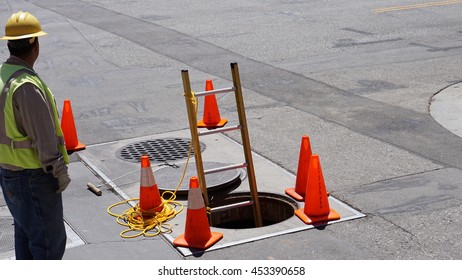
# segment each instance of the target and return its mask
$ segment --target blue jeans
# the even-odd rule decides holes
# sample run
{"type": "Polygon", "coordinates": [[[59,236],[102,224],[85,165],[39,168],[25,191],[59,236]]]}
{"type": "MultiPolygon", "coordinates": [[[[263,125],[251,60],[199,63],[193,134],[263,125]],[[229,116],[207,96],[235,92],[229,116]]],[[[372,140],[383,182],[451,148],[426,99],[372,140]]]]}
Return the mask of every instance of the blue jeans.
{"type": "Polygon", "coordinates": [[[57,179],[50,173],[46,173],[41,169],[32,169],[21,171],[11,171],[0,167],[0,182],[6,203],[14,219],[15,241],[15,251],[16,259],[62,259],[65,250],[66,242],[66,235],[63,214],[62,195],[57,193],[58,183],[57,179]]]}

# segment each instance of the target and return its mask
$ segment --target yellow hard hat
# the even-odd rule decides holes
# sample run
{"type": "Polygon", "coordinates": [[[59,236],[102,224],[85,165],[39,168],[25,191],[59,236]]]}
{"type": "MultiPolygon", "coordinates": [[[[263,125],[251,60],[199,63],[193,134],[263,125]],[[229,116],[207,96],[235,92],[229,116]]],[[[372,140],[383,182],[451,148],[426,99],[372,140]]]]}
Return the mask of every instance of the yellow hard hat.
{"type": "Polygon", "coordinates": [[[40,24],[37,18],[29,13],[20,11],[11,15],[7,22],[5,26],[5,36],[2,37],[1,40],[17,40],[36,37],[42,36],[48,33],[43,32],[40,24]]]}

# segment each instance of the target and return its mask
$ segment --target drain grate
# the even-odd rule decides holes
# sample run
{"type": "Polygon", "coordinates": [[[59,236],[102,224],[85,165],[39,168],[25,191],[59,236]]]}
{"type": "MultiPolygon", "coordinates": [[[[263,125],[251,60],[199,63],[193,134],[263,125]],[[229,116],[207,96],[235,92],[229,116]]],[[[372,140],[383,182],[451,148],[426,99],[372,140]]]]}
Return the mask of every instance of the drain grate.
{"type": "MultiPolygon", "coordinates": [[[[175,161],[187,158],[190,147],[191,140],[187,138],[160,138],[162,139],[145,140],[127,145],[118,150],[116,154],[118,158],[126,161],[138,163],[142,155],[147,155],[151,162],[163,163],[166,162],[175,161]]],[[[200,142],[200,148],[201,152],[205,149],[205,145],[200,142]]],[[[190,156],[194,156],[194,151],[192,151],[190,156]]]]}
{"type": "Polygon", "coordinates": [[[0,253],[6,252],[14,249],[14,232],[13,219],[11,218],[0,218],[0,253]]]}

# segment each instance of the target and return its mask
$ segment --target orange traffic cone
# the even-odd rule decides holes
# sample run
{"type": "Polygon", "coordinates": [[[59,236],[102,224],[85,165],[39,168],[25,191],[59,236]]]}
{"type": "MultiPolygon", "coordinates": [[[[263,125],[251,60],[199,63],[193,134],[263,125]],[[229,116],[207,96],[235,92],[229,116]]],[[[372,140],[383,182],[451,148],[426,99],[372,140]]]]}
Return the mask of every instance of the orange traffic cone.
{"type": "MultiPolygon", "coordinates": [[[[216,99],[215,94],[205,96],[204,106],[203,119],[198,122],[197,127],[212,129],[222,127],[228,122],[227,119],[221,118],[220,115],[216,99]]],[[[206,86],[204,90],[209,91],[214,89],[213,85],[212,80],[206,80],[206,86]]]]}
{"type": "Polygon", "coordinates": [[[211,232],[201,191],[199,187],[199,181],[197,177],[190,177],[190,188],[188,194],[188,205],[185,228],[185,233],[181,235],[173,241],[173,244],[177,246],[195,248],[204,250],[210,247],[222,239],[223,235],[222,233],[215,232],[211,232]]]}
{"type": "Polygon", "coordinates": [[[309,137],[305,134],[302,138],[299,157],[297,173],[296,178],[295,188],[289,188],[285,190],[285,193],[293,198],[298,201],[303,201],[305,197],[307,182],[308,171],[310,164],[310,160],[312,153],[309,137]]]}
{"type": "Polygon", "coordinates": [[[70,100],[64,100],[63,110],[62,114],[61,125],[65,142],[67,152],[68,151],[76,151],[81,150],[86,148],[86,145],[79,142],[74,121],[70,100]]]}
{"type": "Polygon", "coordinates": [[[139,204],[140,212],[145,213],[149,212],[152,213],[156,213],[162,211],[164,206],[163,201],[160,195],[153,173],[148,156],[144,155],[141,158],[141,172],[140,189],[140,193],[139,204]]]}
{"type": "Polygon", "coordinates": [[[312,155],[311,158],[307,181],[307,187],[305,197],[305,207],[297,210],[295,210],[295,214],[304,222],[307,224],[311,224],[321,222],[325,222],[340,219],[340,215],[334,210],[330,208],[324,180],[320,163],[319,156],[317,155],[312,155]]]}

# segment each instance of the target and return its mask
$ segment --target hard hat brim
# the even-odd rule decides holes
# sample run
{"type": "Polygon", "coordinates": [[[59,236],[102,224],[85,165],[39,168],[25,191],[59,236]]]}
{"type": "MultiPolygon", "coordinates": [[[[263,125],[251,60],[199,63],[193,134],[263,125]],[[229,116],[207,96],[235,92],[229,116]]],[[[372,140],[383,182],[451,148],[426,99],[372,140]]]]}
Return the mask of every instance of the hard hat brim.
{"type": "Polygon", "coordinates": [[[40,31],[35,33],[23,35],[17,36],[4,36],[0,38],[0,40],[17,40],[30,38],[43,36],[46,35],[47,35],[47,33],[42,31],[40,31]]]}

